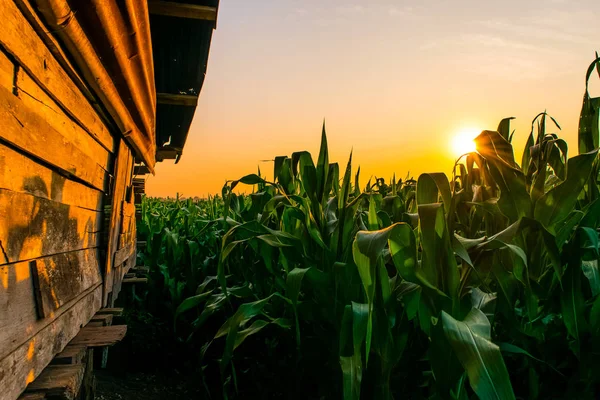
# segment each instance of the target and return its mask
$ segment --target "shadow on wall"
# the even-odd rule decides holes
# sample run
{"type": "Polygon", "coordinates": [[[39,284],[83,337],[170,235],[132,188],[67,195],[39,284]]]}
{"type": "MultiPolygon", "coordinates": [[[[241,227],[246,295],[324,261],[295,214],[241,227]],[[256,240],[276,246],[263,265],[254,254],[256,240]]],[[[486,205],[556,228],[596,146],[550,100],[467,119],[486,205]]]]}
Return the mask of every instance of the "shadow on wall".
{"type": "Polygon", "coordinates": [[[57,173],[52,173],[50,185],[40,175],[24,178],[20,192],[0,188],[0,366],[5,358],[14,352],[20,354],[23,349],[24,360],[9,364],[11,368],[4,371],[0,368],[0,383],[7,379],[25,379],[28,384],[37,374],[34,369],[36,354],[42,352],[53,355],[62,349],[70,337],[60,329],[53,331],[52,341],[37,342],[33,336],[55,318],[55,311],[101,281],[101,271],[98,259],[98,245],[102,223],[101,212],[61,203],[66,178],[57,173]]]}

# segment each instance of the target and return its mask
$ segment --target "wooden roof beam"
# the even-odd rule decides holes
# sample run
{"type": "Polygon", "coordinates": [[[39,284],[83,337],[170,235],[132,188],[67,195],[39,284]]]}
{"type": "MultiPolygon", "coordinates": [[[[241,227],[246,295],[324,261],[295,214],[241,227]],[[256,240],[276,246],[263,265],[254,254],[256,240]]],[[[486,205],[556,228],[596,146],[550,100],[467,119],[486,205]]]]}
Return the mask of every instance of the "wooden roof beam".
{"type": "Polygon", "coordinates": [[[202,6],[198,5],[173,2],[157,0],[150,0],[148,3],[150,15],[151,14],[176,17],[210,21],[216,22],[217,16],[217,8],[215,7],[202,6]]]}
{"type": "Polygon", "coordinates": [[[157,148],[156,154],[156,158],[158,161],[162,161],[166,159],[177,159],[177,157],[181,154],[182,150],[182,149],[175,148],[170,146],[165,146],[157,148]]]}
{"type": "Polygon", "coordinates": [[[160,104],[178,105],[183,106],[189,106],[196,107],[198,100],[198,96],[194,95],[175,94],[163,93],[157,93],[157,103],[160,104]]]}

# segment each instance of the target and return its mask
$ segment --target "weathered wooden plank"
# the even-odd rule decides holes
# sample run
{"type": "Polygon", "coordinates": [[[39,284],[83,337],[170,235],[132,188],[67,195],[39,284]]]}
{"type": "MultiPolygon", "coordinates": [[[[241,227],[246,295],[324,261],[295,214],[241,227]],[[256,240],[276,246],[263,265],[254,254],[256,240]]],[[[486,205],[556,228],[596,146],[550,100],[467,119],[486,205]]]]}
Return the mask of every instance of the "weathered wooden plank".
{"type": "MultiPolygon", "coordinates": [[[[118,248],[121,249],[128,246],[128,245],[132,246],[135,245],[135,233],[130,230],[120,234],[119,237],[119,243],[118,248]]],[[[124,230],[123,226],[122,226],[121,230],[124,230]]]]}
{"type": "Polygon", "coordinates": [[[79,396],[79,400],[94,400],[95,390],[95,379],[93,370],[94,364],[94,348],[87,349],[87,355],[85,361],[86,368],[81,389],[79,396]]]}
{"type": "Polygon", "coordinates": [[[134,175],[145,175],[150,173],[150,171],[148,167],[144,165],[136,165],[134,168],[134,175]]]}
{"type": "Polygon", "coordinates": [[[24,393],[20,396],[19,396],[18,400],[41,400],[46,399],[46,397],[44,393],[24,393]]]}
{"type": "Polygon", "coordinates": [[[107,149],[113,149],[113,139],[108,129],[90,103],[56,60],[53,55],[17,7],[13,1],[0,1],[0,15],[2,15],[2,22],[0,26],[0,45],[14,57],[17,61],[52,98],[76,121],[100,142],[107,149]]]}
{"type": "Polygon", "coordinates": [[[15,66],[11,60],[2,52],[0,50],[0,86],[12,91],[14,81],[15,71],[15,66]]]}
{"type": "Polygon", "coordinates": [[[172,94],[168,93],[157,93],[157,104],[163,104],[183,106],[190,107],[195,107],[198,102],[198,96],[196,95],[172,94]]]}
{"type": "Polygon", "coordinates": [[[118,266],[113,270],[114,275],[112,291],[113,304],[115,303],[115,299],[117,299],[120,293],[122,277],[124,273],[124,264],[122,264],[118,266]]]}
{"type": "Polygon", "coordinates": [[[63,350],[63,351],[56,355],[52,361],[51,360],[51,365],[68,364],[81,364],[86,356],[87,351],[87,347],[82,345],[67,345],[63,350]]]}
{"type": "Polygon", "coordinates": [[[210,21],[216,21],[217,15],[217,9],[214,7],[203,6],[191,4],[171,2],[170,1],[150,0],[148,4],[150,14],[169,16],[182,18],[186,18],[210,21]]]}
{"type": "MultiPolygon", "coordinates": [[[[4,310],[0,314],[1,337],[0,344],[0,382],[3,398],[12,399],[17,398],[27,385],[35,379],[50,362],[55,355],[62,351],[71,339],[78,333],[80,326],[84,325],[100,307],[103,289],[99,286],[92,288],[57,311],[52,317],[36,321],[32,296],[22,299],[11,307],[9,311],[11,326],[3,322],[6,318],[4,310]],[[11,339],[6,340],[3,332],[7,327],[18,333],[18,337],[11,335],[11,339]],[[22,314],[30,317],[23,320],[22,314]],[[12,345],[17,342],[21,342],[16,346],[12,345]]],[[[29,281],[18,284],[31,286],[29,281]]]]}
{"type": "Polygon", "coordinates": [[[45,317],[49,315],[90,287],[94,286],[102,281],[97,248],[60,254],[35,260],[32,275],[36,275],[36,279],[38,283],[40,299],[35,302],[42,307],[38,311],[38,316],[45,317]]]}
{"type": "Polygon", "coordinates": [[[102,227],[102,213],[64,204],[27,194],[0,189],[0,239],[2,250],[0,257],[0,265],[39,258],[51,255],[90,248],[98,246],[102,227]]]}
{"type": "Polygon", "coordinates": [[[118,248],[121,249],[125,247],[131,247],[135,245],[136,241],[135,218],[131,216],[122,217],[120,228],[120,232],[123,232],[119,236],[119,241],[118,248]]]}
{"type": "Polygon", "coordinates": [[[131,202],[125,202],[124,200],[122,207],[122,215],[125,217],[133,217],[135,214],[135,204],[131,202]]]}
{"type": "Polygon", "coordinates": [[[132,271],[139,275],[140,274],[148,274],[150,269],[148,266],[139,266],[132,268],[132,271]]]}
{"type": "Polygon", "coordinates": [[[58,104],[43,91],[23,69],[19,69],[16,80],[16,91],[18,96],[22,101],[24,105],[44,118],[47,123],[87,156],[105,170],[109,169],[111,159],[109,151],[105,148],[80,126],[75,123],[70,117],[61,110],[58,104]]]}
{"type": "Polygon", "coordinates": [[[90,323],[94,322],[98,322],[101,323],[101,326],[108,326],[112,325],[113,318],[113,314],[95,314],[90,321],[90,323]]]}
{"type": "Polygon", "coordinates": [[[74,273],[66,281],[71,282],[72,288],[65,288],[65,282],[60,281],[63,264],[60,261],[64,255],[56,255],[29,262],[28,261],[0,266],[0,328],[0,359],[22,343],[27,337],[24,332],[34,333],[33,328],[43,326],[43,322],[52,318],[65,307],[56,308],[57,306],[70,304],[84,293],[101,284],[101,279],[98,263],[94,249],[75,252],[74,257],[83,265],[77,265],[74,273]],[[34,276],[38,276],[38,282],[34,285],[34,276]]]}
{"type": "Polygon", "coordinates": [[[114,264],[116,266],[120,266],[131,257],[135,257],[136,254],[135,247],[130,245],[118,250],[115,255],[115,259],[114,264]]]}
{"type": "Polygon", "coordinates": [[[148,278],[142,278],[144,277],[136,278],[138,277],[134,277],[132,278],[125,278],[122,280],[122,284],[144,284],[148,282],[148,278]]]}
{"type": "Polygon", "coordinates": [[[88,183],[99,190],[103,190],[105,185],[106,171],[102,166],[91,160],[86,153],[82,152],[72,140],[55,129],[41,116],[34,112],[24,104],[22,100],[3,87],[0,87],[0,118],[2,125],[0,132],[0,137],[26,153],[54,166],[62,171],[64,175],[74,176],[88,183]]]}
{"type": "Polygon", "coordinates": [[[181,148],[177,148],[170,146],[164,146],[156,149],[156,160],[158,161],[162,161],[166,159],[176,159],[178,155],[182,154],[182,150],[181,148]]]}
{"type": "Polygon", "coordinates": [[[27,193],[42,198],[65,204],[98,211],[102,211],[103,192],[67,178],[52,170],[36,162],[20,153],[0,144],[0,188],[16,192],[27,193]]]}
{"type": "Polygon", "coordinates": [[[102,308],[98,310],[97,314],[100,315],[105,314],[109,314],[115,316],[122,316],[124,309],[122,308],[102,308]]]}
{"type": "Polygon", "coordinates": [[[111,346],[119,342],[124,338],[127,331],[127,325],[111,325],[113,326],[97,327],[86,327],[82,328],[75,338],[71,342],[72,345],[85,345],[89,347],[100,347],[111,346]]]}
{"type": "Polygon", "coordinates": [[[33,393],[44,393],[47,398],[51,398],[59,400],[74,400],[78,394],[82,383],[85,370],[85,365],[81,364],[73,365],[56,365],[48,366],[27,388],[26,392],[33,393]]]}
{"type": "MultiPolygon", "coordinates": [[[[29,0],[14,0],[15,4],[18,6],[24,17],[28,20],[32,27],[63,69],[69,76],[80,91],[88,100],[103,122],[108,120],[96,97],[92,94],[89,88],[71,62],[68,55],[63,50],[61,45],[53,35],[52,30],[48,30],[47,26],[42,22],[33,6],[29,0]]],[[[114,152],[114,140],[111,144],[109,132],[103,132],[103,136],[98,135],[101,142],[104,140],[108,150],[114,152]]]]}
{"type": "Polygon", "coordinates": [[[113,196],[111,204],[111,211],[109,227],[109,233],[107,255],[104,277],[104,292],[103,305],[113,306],[114,298],[109,299],[109,295],[113,290],[114,281],[113,276],[113,269],[119,266],[115,261],[116,252],[118,251],[119,238],[122,214],[121,208],[126,192],[127,181],[132,171],[133,157],[124,140],[121,140],[119,146],[115,168],[113,187],[113,196]]]}

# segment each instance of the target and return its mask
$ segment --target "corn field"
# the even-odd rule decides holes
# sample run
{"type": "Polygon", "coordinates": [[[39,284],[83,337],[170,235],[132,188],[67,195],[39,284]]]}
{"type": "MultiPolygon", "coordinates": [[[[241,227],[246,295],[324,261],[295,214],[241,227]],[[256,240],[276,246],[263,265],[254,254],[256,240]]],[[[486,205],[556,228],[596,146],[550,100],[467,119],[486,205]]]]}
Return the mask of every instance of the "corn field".
{"type": "MultiPolygon", "coordinates": [[[[515,161],[510,118],[502,120],[495,131],[483,131],[476,139],[477,151],[463,156],[455,165],[451,175],[427,172],[416,179],[374,178],[360,186],[360,170],[354,171],[351,154],[346,165],[330,162],[325,126],[317,159],[305,151],[275,158],[269,174],[251,174],[225,184],[221,194],[203,201],[144,198],[138,233],[148,244],[139,261],[150,268],[150,285],[138,300],[148,311],[166,318],[175,339],[196,363],[207,394],[213,398],[370,399],[595,399],[600,397],[600,298],[599,243],[600,211],[598,133],[600,101],[585,94],[579,129],[578,154],[569,156],[566,142],[558,137],[559,123],[545,112],[535,116],[520,163],[515,161]],[[241,184],[252,194],[237,194],[241,184]]],[[[590,78],[599,58],[589,68],[586,81],[590,78]]]]}

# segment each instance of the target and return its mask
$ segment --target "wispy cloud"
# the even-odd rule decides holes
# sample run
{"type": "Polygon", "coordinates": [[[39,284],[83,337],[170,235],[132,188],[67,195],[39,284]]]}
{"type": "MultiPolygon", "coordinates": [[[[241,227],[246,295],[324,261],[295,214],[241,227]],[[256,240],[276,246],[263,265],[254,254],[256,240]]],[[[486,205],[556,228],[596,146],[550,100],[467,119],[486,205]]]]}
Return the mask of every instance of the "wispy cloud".
{"type": "Polygon", "coordinates": [[[335,8],[335,11],[340,14],[359,14],[363,13],[367,10],[364,6],[357,4],[351,4],[353,5],[349,5],[339,6],[335,8]]]}
{"type": "Polygon", "coordinates": [[[402,7],[390,6],[387,11],[390,16],[405,16],[412,15],[413,11],[413,7],[402,7]]]}

